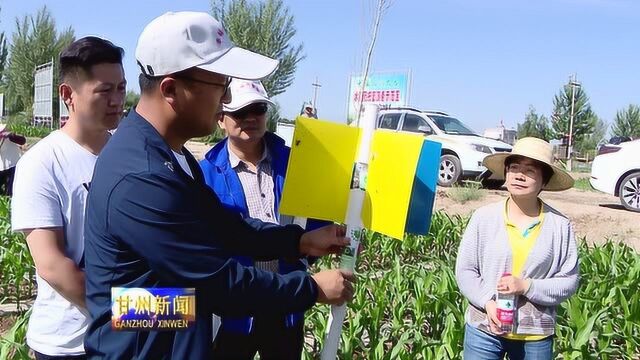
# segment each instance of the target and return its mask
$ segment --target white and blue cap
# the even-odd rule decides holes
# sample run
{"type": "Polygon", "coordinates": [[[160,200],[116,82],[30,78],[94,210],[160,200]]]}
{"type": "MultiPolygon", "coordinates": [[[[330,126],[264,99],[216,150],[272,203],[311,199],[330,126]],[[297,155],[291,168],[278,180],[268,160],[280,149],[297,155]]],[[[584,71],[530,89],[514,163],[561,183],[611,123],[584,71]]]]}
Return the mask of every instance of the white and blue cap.
{"type": "Polygon", "coordinates": [[[223,104],[223,110],[226,112],[232,112],[254,103],[264,102],[274,106],[274,103],[270,100],[264,87],[260,81],[254,80],[233,79],[230,84],[229,90],[231,94],[231,102],[227,104],[223,104]]]}
{"type": "Polygon", "coordinates": [[[168,12],[151,21],[143,30],[138,40],[135,55],[138,64],[144,74],[151,76],[161,76],[176,73],[194,67],[235,78],[254,80],[261,79],[273,73],[278,68],[278,61],[256,53],[238,47],[233,44],[221,23],[205,12],[168,12]]]}

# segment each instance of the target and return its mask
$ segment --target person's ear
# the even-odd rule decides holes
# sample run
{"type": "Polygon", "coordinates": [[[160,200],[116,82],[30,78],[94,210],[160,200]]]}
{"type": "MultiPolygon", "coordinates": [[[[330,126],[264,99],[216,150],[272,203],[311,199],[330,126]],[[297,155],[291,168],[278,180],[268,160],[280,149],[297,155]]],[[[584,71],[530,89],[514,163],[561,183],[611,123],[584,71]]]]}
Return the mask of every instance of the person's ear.
{"type": "Polygon", "coordinates": [[[59,87],[59,94],[63,101],[69,111],[75,110],[74,97],[74,91],[71,85],[65,82],[63,82],[59,87]]]}
{"type": "Polygon", "coordinates": [[[222,130],[226,130],[225,122],[224,119],[225,117],[224,113],[220,113],[218,116],[218,125],[222,130]]]}
{"type": "Polygon", "coordinates": [[[178,90],[177,83],[176,79],[169,77],[165,77],[160,81],[159,86],[159,90],[162,96],[169,105],[173,106],[177,105],[178,98],[177,94],[178,90]]]}

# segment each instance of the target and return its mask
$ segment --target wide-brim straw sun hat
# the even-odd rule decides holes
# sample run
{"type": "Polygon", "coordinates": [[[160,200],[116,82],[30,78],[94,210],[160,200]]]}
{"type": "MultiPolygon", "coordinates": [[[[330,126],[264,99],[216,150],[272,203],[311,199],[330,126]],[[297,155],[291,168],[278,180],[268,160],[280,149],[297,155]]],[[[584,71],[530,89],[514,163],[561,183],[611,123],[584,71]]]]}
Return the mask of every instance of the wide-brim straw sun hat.
{"type": "Polygon", "coordinates": [[[549,181],[542,189],[546,191],[562,191],[572,188],[574,184],[574,180],[572,176],[563,169],[554,164],[553,148],[551,144],[541,139],[530,137],[526,137],[517,141],[510,153],[497,153],[485,157],[483,163],[495,176],[498,180],[504,180],[505,168],[505,162],[508,157],[515,156],[519,156],[531,159],[547,165],[553,170],[553,174],[549,181]]]}

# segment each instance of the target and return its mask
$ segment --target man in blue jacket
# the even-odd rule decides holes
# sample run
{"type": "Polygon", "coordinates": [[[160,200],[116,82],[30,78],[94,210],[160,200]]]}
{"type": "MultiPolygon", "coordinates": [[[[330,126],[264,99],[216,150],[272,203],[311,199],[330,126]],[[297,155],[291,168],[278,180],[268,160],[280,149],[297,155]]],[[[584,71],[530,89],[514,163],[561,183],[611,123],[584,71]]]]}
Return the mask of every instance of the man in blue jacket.
{"type": "Polygon", "coordinates": [[[241,254],[264,260],[324,255],[337,252],[349,243],[343,227],[332,225],[308,232],[295,225],[283,227],[243,218],[225,209],[213,191],[205,184],[200,167],[183,145],[188,139],[212,133],[222,103],[229,102],[228,85],[230,76],[258,79],[272,73],[278,65],[276,61],[234,46],[219,23],[206,13],[182,12],[165,14],[154,20],[144,29],[138,41],[136,59],[142,71],[140,76],[141,98],[137,106],[123,121],[97,161],[88,196],[85,230],[85,254],[87,306],[92,320],[85,338],[85,349],[88,357],[98,359],[211,359],[211,318],[214,313],[226,316],[260,316],[264,314],[285,314],[305,311],[317,302],[341,304],[353,297],[352,275],[335,269],[311,275],[299,270],[283,275],[244,266],[232,258],[230,254],[241,254]],[[138,288],[195,288],[195,325],[189,329],[172,331],[118,331],[112,328],[111,291],[113,287],[138,288]]]}
{"type": "MultiPolygon", "coordinates": [[[[272,224],[284,223],[278,212],[290,150],[282,139],[267,130],[267,116],[268,106],[273,105],[260,81],[234,79],[230,84],[231,102],[223,106],[224,113],[219,116],[218,124],[228,136],[211,149],[200,163],[206,182],[216,193],[225,207],[240,214],[245,218],[253,218],[272,224]]],[[[223,318],[221,327],[215,339],[214,348],[214,358],[229,359],[253,359],[257,351],[262,359],[299,359],[303,350],[304,338],[304,321],[302,312],[285,315],[274,313],[259,317],[223,318]]],[[[282,259],[269,261],[257,261],[247,256],[235,256],[237,260],[244,265],[282,274],[298,270],[307,270],[307,259],[282,259]]],[[[310,220],[308,229],[327,223],[310,220]]]]}

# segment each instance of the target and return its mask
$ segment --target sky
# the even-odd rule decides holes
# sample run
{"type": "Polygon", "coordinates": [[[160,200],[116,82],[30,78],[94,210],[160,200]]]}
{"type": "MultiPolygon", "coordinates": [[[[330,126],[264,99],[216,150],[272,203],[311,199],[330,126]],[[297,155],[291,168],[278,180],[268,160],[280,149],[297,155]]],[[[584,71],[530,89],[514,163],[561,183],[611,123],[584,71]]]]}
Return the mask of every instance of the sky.
{"type": "MultiPolygon", "coordinates": [[[[633,103],[640,104],[640,0],[544,0],[530,1],[496,0],[473,1],[467,0],[391,0],[391,6],[383,16],[371,65],[371,71],[411,71],[410,105],[422,109],[435,109],[445,111],[459,118],[479,132],[503,122],[509,128],[522,121],[530,106],[548,117],[551,113],[553,97],[574,73],[590,97],[592,108],[606,122],[611,123],[617,111],[633,103]]],[[[291,43],[303,43],[305,57],[299,64],[293,85],[274,99],[280,104],[282,117],[295,118],[304,102],[313,98],[313,83],[317,77],[322,86],[318,92],[318,111],[321,118],[342,122],[346,119],[349,75],[362,72],[364,55],[369,43],[374,0],[284,0],[294,17],[297,33],[291,43]]],[[[134,57],[137,37],[148,22],[167,11],[210,11],[210,0],[117,0],[103,1],[69,0],[0,0],[0,29],[9,37],[14,30],[16,17],[32,14],[46,4],[51,11],[59,28],[73,26],[76,36],[97,35],[107,38],[126,50],[124,65],[130,88],[137,91],[138,70],[134,57]]]]}

